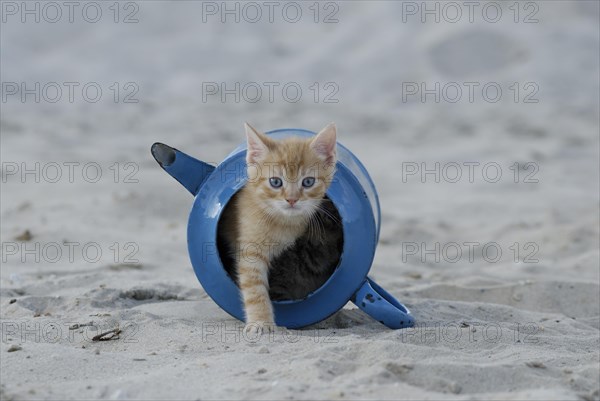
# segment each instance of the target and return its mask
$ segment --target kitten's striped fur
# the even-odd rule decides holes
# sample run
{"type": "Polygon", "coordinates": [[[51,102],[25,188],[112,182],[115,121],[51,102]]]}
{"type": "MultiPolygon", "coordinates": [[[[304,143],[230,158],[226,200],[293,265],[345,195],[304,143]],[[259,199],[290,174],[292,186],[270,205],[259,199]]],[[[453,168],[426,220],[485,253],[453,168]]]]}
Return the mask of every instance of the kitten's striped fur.
{"type": "Polygon", "coordinates": [[[221,222],[223,235],[226,242],[233,245],[238,285],[242,294],[246,319],[246,331],[251,332],[271,331],[275,328],[273,310],[269,293],[269,269],[273,260],[294,244],[307,230],[310,221],[322,207],[322,203],[335,171],[336,153],[336,128],[334,124],[329,125],[313,138],[292,137],[281,140],[272,139],[246,124],[246,133],[248,145],[247,158],[248,182],[231,200],[221,222]],[[314,184],[308,188],[303,185],[303,179],[314,177],[314,184]],[[270,182],[271,177],[281,179],[281,187],[275,188],[270,182]]]}

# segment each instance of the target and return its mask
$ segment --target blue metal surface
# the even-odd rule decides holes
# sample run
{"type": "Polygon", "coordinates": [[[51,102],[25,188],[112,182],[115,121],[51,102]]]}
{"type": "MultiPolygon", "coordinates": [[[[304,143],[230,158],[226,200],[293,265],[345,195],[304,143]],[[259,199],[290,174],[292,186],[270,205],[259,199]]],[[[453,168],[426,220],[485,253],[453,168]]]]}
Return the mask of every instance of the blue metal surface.
{"type": "MultiPolygon", "coordinates": [[[[302,300],[273,301],[276,325],[292,328],[303,327],[323,320],[341,308],[351,299],[363,310],[391,328],[409,327],[415,322],[406,308],[367,277],[372,263],[379,236],[380,224],[380,207],[375,187],[363,165],[348,149],[338,144],[338,156],[337,171],[327,193],[342,218],[344,245],[339,266],[323,286],[302,300]],[[364,307],[360,303],[370,292],[377,293],[381,299],[364,307]]],[[[246,145],[242,144],[231,153],[216,168],[193,158],[163,144],[155,144],[152,148],[153,155],[165,170],[196,196],[188,221],[188,249],[194,270],[204,289],[218,305],[234,317],[244,320],[243,307],[238,288],[226,273],[217,251],[217,227],[222,212],[230,199],[246,183],[246,145]]],[[[282,129],[266,133],[277,139],[289,136],[314,136],[314,132],[298,129],[282,129]]]]}
{"type": "Polygon", "coordinates": [[[192,195],[196,195],[205,179],[211,174],[215,167],[191,157],[184,153],[176,149],[160,143],[156,143],[152,145],[151,151],[154,157],[164,170],[172,176],[186,188],[192,195]]]}
{"type": "Polygon", "coordinates": [[[410,327],[414,326],[414,319],[409,310],[386,291],[369,278],[367,278],[364,283],[356,293],[352,300],[360,309],[364,311],[376,320],[393,329],[398,329],[410,327]]]}

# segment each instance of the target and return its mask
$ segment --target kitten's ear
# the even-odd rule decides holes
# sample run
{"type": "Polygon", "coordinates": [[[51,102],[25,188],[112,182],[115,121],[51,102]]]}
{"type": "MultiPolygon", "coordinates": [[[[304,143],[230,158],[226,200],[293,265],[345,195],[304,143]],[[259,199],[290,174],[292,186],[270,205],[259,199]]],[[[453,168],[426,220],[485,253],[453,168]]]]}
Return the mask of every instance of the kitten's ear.
{"type": "Polygon", "coordinates": [[[264,159],[269,150],[268,146],[269,140],[265,135],[260,133],[247,123],[245,123],[245,128],[247,139],[247,152],[246,159],[248,163],[255,163],[259,162],[264,159]]]}
{"type": "Polygon", "coordinates": [[[330,123],[318,133],[311,143],[311,146],[318,155],[324,160],[326,164],[335,164],[336,160],[336,135],[337,131],[335,123],[330,123]]]}

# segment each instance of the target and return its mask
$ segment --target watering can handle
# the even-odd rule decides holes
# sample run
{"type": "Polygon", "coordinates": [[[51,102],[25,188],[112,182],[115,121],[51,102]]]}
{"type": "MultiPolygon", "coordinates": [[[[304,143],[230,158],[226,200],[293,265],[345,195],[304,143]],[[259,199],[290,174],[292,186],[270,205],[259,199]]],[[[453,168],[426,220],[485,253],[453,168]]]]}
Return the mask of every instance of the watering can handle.
{"type": "Polygon", "coordinates": [[[409,310],[386,291],[378,285],[371,279],[367,277],[364,283],[354,295],[352,299],[353,303],[373,318],[392,329],[398,329],[412,327],[414,324],[414,319],[409,310]]]}

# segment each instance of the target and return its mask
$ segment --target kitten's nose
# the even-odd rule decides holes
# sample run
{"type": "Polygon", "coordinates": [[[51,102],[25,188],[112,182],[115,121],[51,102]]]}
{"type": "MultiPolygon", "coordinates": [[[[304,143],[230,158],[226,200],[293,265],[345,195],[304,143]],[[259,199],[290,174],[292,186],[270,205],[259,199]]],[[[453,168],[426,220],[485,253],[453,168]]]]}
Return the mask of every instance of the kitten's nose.
{"type": "Polygon", "coordinates": [[[286,200],[292,207],[297,203],[298,199],[294,198],[287,198],[286,200]]]}

